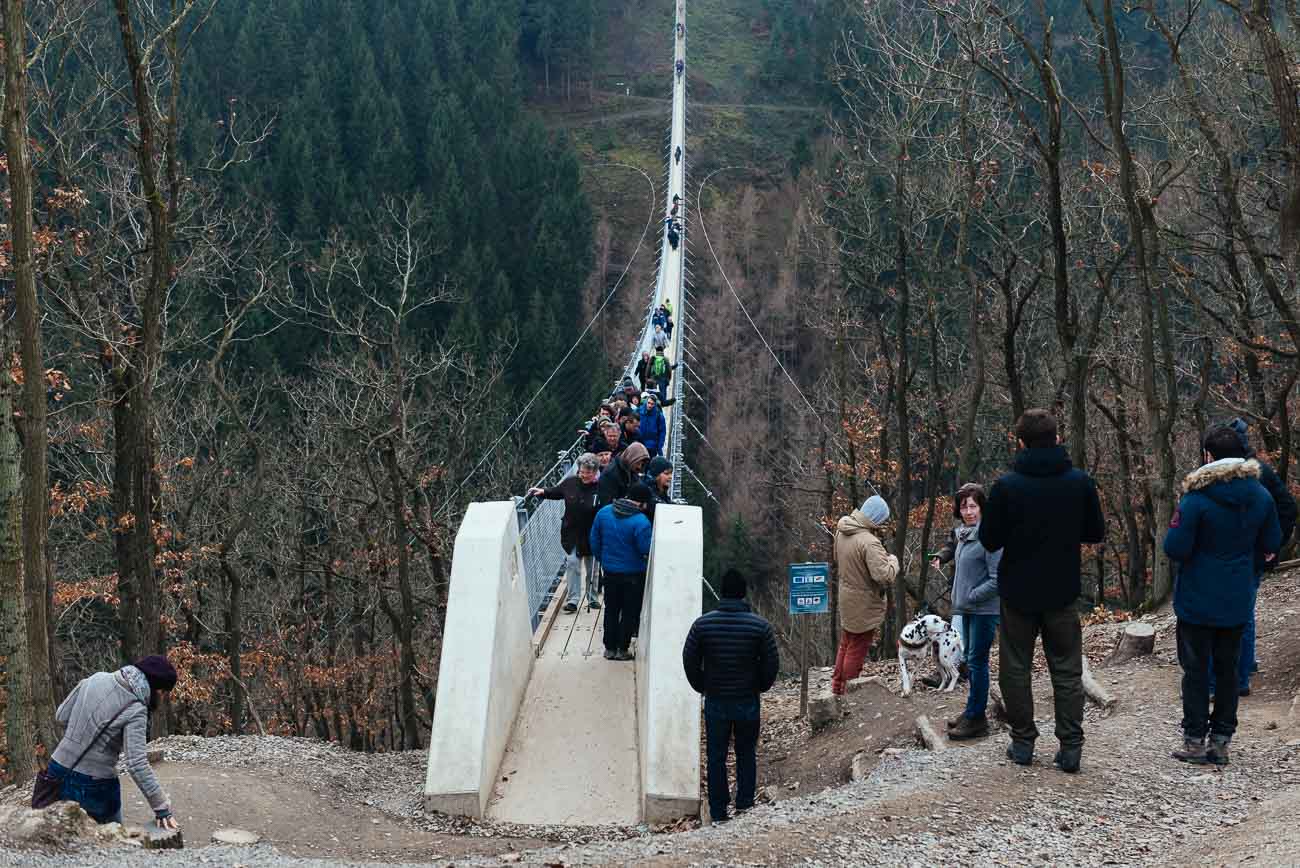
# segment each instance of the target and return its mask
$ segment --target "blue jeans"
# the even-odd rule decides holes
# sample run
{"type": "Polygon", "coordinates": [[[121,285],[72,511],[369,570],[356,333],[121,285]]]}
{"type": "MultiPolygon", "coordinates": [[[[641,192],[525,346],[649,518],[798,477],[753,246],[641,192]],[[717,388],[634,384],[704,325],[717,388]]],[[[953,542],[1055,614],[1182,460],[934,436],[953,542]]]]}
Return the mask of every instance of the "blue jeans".
{"type": "MultiPolygon", "coordinates": [[[[1237,667],[1237,684],[1239,692],[1249,690],[1251,676],[1256,670],[1256,626],[1255,607],[1258,591],[1262,577],[1256,577],[1251,593],[1251,612],[1249,621],[1244,625],[1237,667]]],[[[1211,656],[1210,666],[1209,689],[1212,694],[1216,692],[1215,668],[1211,656]]]]}
{"type": "Polygon", "coordinates": [[[101,824],[111,822],[122,822],[120,781],[116,776],[108,779],[95,778],[79,772],[70,771],[56,762],[51,761],[48,766],[49,773],[61,780],[61,800],[78,802],[89,816],[101,824]]]}
{"type": "Polygon", "coordinates": [[[989,658],[991,647],[996,637],[999,620],[999,615],[967,614],[962,616],[962,640],[969,672],[970,686],[964,716],[973,719],[983,718],[986,714],[990,681],[989,658]]]}
{"type": "Polygon", "coordinates": [[[707,765],[707,787],[711,818],[718,819],[726,817],[730,799],[726,763],[733,736],[736,759],[736,795],[735,802],[737,809],[744,810],[753,807],[756,789],[756,751],[760,727],[760,699],[756,696],[751,699],[737,700],[706,697],[704,705],[707,765]]]}

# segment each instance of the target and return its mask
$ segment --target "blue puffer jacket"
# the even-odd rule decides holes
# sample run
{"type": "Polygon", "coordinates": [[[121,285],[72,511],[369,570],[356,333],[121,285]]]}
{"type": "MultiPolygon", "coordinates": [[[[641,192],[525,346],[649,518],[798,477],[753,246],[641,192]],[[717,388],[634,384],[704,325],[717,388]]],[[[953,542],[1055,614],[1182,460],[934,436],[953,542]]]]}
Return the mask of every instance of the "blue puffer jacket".
{"type": "Polygon", "coordinates": [[[1256,461],[1231,458],[1209,463],[1188,475],[1183,484],[1184,492],[1163,543],[1165,554],[1181,565],[1175,582],[1174,609],[1179,619],[1192,624],[1221,627],[1237,627],[1250,621],[1256,557],[1276,553],[1282,542],[1274,500],[1259,481],[1260,467],[1256,461]]]}
{"type": "Polygon", "coordinates": [[[666,434],[666,418],[656,402],[652,409],[647,405],[642,405],[639,410],[640,423],[639,434],[639,440],[646,448],[652,458],[661,454],[666,434]]]}
{"type": "Polygon", "coordinates": [[[601,564],[605,572],[630,574],[646,572],[653,534],[652,525],[644,513],[631,501],[621,498],[598,511],[590,532],[591,551],[601,564]]]}

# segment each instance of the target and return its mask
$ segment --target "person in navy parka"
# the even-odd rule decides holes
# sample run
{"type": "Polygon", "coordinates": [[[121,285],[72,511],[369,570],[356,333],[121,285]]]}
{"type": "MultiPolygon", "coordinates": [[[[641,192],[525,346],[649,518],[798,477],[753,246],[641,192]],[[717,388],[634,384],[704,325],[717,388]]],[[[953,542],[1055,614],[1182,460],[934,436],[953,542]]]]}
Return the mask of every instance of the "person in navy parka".
{"type": "Polygon", "coordinates": [[[640,422],[639,431],[639,440],[646,448],[651,458],[660,455],[663,449],[666,432],[666,422],[664,414],[659,405],[658,396],[653,392],[646,392],[645,400],[639,411],[640,422]]]}
{"type": "Polygon", "coordinates": [[[1253,612],[1256,557],[1270,562],[1282,543],[1275,501],[1261,483],[1259,462],[1246,458],[1239,436],[1229,426],[1217,426],[1206,433],[1203,443],[1205,464],[1188,475],[1183,483],[1183,493],[1163,543],[1165,554],[1179,564],[1174,593],[1179,663],[1183,671],[1182,686],[1184,746],[1172,755],[1183,762],[1228,764],[1228,746],[1237,725],[1238,690],[1218,689],[1212,714],[1209,709],[1209,671],[1211,656],[1219,685],[1234,685],[1242,633],[1253,612]]]}

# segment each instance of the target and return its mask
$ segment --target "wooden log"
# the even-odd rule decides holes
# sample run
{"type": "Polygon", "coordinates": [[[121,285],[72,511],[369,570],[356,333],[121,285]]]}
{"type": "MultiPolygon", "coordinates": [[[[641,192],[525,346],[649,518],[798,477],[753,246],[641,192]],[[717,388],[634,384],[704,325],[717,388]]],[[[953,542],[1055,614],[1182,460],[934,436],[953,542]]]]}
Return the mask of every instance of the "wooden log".
{"type": "Polygon", "coordinates": [[[916,723],[918,735],[925,747],[933,752],[940,752],[946,750],[948,746],[947,738],[932,724],[927,715],[921,715],[916,719],[916,723]]]}
{"type": "Polygon", "coordinates": [[[987,716],[1004,723],[1008,720],[1006,710],[1005,703],[999,688],[995,685],[990,685],[988,697],[988,705],[987,716]]]}
{"type": "Polygon", "coordinates": [[[1086,697],[1091,701],[1108,712],[1114,709],[1119,701],[1105,689],[1092,675],[1087,657],[1085,655],[1082,660],[1083,665],[1082,682],[1086,697]]]}
{"type": "Polygon", "coordinates": [[[1155,626],[1149,623],[1139,622],[1129,622],[1121,633],[1114,649],[1107,659],[1107,664],[1116,664],[1125,662],[1136,657],[1148,655],[1153,652],[1155,640],[1155,626]]]}

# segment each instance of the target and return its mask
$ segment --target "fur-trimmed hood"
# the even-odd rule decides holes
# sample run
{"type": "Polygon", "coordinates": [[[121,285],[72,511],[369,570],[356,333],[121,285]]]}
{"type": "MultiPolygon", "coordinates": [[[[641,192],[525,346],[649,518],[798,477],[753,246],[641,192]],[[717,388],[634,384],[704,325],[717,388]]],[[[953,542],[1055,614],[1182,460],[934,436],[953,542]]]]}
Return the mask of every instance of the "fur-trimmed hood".
{"type": "Polygon", "coordinates": [[[1204,489],[1217,483],[1227,483],[1237,479],[1260,479],[1261,469],[1259,464],[1255,459],[1225,458],[1204,465],[1186,476],[1182,484],[1182,492],[1187,493],[1204,489]]]}

